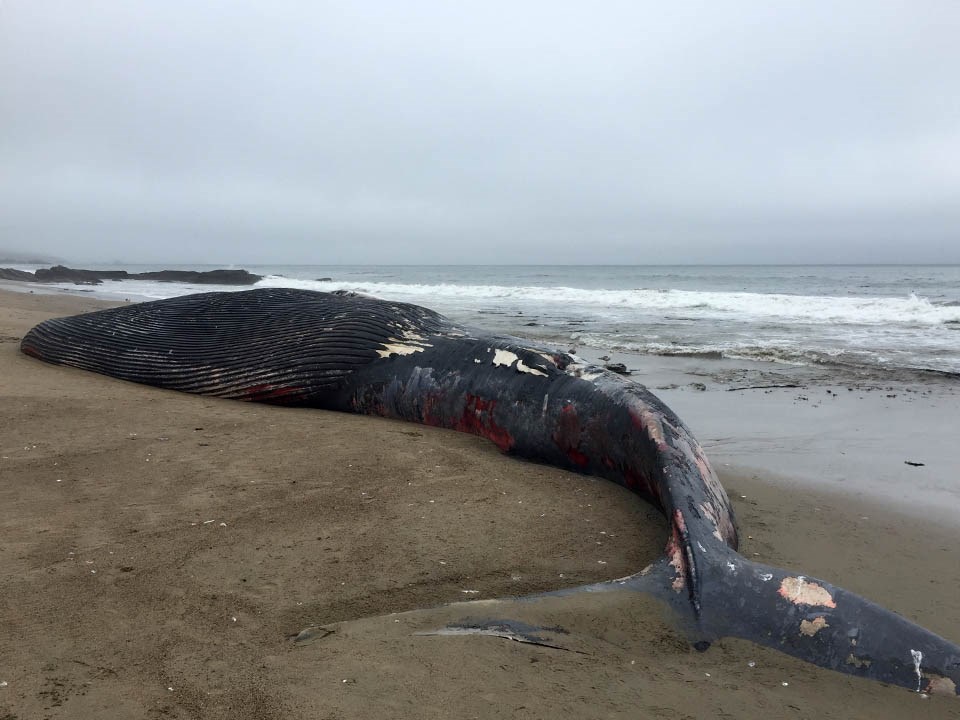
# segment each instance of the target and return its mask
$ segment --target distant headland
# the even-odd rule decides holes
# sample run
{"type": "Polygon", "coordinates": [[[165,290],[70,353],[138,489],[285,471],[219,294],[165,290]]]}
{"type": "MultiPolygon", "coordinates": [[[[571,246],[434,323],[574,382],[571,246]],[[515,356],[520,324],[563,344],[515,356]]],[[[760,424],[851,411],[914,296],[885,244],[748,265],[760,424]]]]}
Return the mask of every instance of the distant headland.
{"type": "Polygon", "coordinates": [[[218,285],[252,285],[264,277],[241,269],[219,269],[208,271],[168,270],[134,273],[122,270],[94,270],[69,268],[62,265],[55,265],[49,268],[41,268],[33,272],[19,270],[12,268],[0,268],[0,280],[43,283],[72,283],[80,285],[98,285],[106,281],[140,280],[218,285]]]}

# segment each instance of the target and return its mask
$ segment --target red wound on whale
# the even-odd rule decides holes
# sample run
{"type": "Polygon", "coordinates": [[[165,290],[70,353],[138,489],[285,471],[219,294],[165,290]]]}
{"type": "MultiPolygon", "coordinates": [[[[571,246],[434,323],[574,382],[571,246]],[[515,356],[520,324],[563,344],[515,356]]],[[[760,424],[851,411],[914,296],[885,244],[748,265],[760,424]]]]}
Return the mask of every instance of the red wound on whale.
{"type": "Polygon", "coordinates": [[[585,467],[589,462],[589,457],[579,450],[581,430],[581,424],[575,407],[571,402],[562,406],[560,415],[557,421],[557,428],[553,434],[553,439],[559,449],[563,451],[571,462],[580,467],[585,467]]]}
{"type": "Polygon", "coordinates": [[[262,384],[248,387],[244,393],[241,399],[256,402],[277,402],[292,395],[298,395],[302,392],[302,388],[297,387],[270,385],[272,384],[262,384]]]}
{"type": "Polygon", "coordinates": [[[490,399],[485,399],[467,393],[463,412],[455,425],[456,430],[476,434],[489,439],[497,445],[503,452],[508,450],[514,445],[514,439],[507,430],[494,422],[493,413],[498,401],[490,399]]]}

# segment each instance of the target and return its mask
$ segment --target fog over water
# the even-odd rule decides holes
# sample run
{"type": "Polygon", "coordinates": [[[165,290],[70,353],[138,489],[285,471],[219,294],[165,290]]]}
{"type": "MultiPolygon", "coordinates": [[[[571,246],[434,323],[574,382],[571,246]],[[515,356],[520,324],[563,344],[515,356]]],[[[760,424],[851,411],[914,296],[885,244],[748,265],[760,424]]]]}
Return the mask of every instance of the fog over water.
{"type": "Polygon", "coordinates": [[[798,5],[622,2],[592,4],[387,2],[325,3],[52,2],[19,0],[0,5],[0,250],[36,251],[80,262],[281,263],[763,263],[960,262],[960,42],[960,5],[953,2],[811,2],[798,5]]]}

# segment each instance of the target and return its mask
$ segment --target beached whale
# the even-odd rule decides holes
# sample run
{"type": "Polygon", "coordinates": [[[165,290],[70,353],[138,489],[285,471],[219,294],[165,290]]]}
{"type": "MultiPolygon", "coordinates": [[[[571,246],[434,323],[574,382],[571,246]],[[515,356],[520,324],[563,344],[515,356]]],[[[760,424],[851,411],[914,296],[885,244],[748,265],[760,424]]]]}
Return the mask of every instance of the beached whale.
{"type": "Polygon", "coordinates": [[[22,338],[21,351],[44,361],[81,368],[153,386],[221,397],[383,416],[473,433],[488,438],[506,453],[615,481],[643,496],[662,511],[670,524],[665,557],[637,575],[584,588],[589,590],[624,589],[651,593],[669,604],[698,649],[723,636],[745,638],[833,670],[892,683],[917,691],[956,695],[960,677],[960,647],[848,591],[817,579],[750,561],[737,553],[737,532],[730,502],[701,448],[681,420],[642,385],[567,354],[519,338],[489,336],[458,325],[426,308],[346,293],[322,293],[290,289],[260,289],[242,292],[201,294],[127,306],[43,322],[22,338]]]}

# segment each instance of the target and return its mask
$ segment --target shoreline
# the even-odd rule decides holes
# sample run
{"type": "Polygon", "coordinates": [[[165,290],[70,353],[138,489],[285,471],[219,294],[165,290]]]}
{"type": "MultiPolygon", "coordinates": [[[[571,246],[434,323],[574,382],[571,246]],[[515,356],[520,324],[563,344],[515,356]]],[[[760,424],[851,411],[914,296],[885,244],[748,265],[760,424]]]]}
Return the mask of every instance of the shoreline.
{"type": "MultiPolygon", "coordinates": [[[[960,483],[956,478],[960,452],[954,446],[955,407],[960,401],[960,378],[936,372],[903,370],[883,373],[834,367],[792,366],[767,361],[620,353],[583,346],[577,352],[590,363],[624,363],[633,379],[647,386],[686,422],[718,471],[729,467],[743,474],[757,474],[780,487],[804,486],[887,504],[904,514],[960,528],[960,483]],[[804,450],[798,457],[792,446],[802,443],[804,450]],[[904,488],[909,488],[909,502],[905,502],[904,488]]],[[[36,287],[24,282],[13,290],[0,281],[0,299],[4,292],[47,295],[89,302],[89,309],[119,305],[124,302],[99,299],[86,290],[47,288],[33,292],[36,287]]]]}
{"type": "MultiPolygon", "coordinates": [[[[801,385],[810,384],[824,385],[829,384],[852,385],[859,388],[879,389],[892,382],[925,384],[943,382],[955,382],[960,389],[960,373],[930,368],[903,366],[880,367],[842,363],[797,362],[782,360],[729,356],[710,350],[701,352],[647,353],[597,347],[582,344],[579,340],[542,337],[536,333],[523,334],[520,329],[482,323],[472,323],[493,334],[504,333],[527,339],[532,342],[561,346],[575,346],[576,352],[592,362],[603,364],[601,357],[610,357],[606,362],[623,362],[636,373],[654,368],[666,376],[677,370],[687,374],[702,376],[729,389],[744,382],[775,383],[779,380],[801,385]]],[[[95,286],[72,285],[67,287],[51,284],[0,279],[0,291],[73,297],[89,297],[104,303],[146,302],[169,297],[122,292],[123,298],[109,294],[99,294],[95,286]]],[[[193,289],[197,292],[221,291],[226,292],[239,290],[237,286],[196,284],[193,289]]],[[[527,319],[520,315],[516,319],[527,319]]]]}
{"type": "MultiPolygon", "coordinates": [[[[6,603],[0,606],[0,711],[19,717],[134,717],[275,718],[302,717],[448,717],[451,706],[464,716],[691,717],[960,717],[957,700],[919,695],[819,669],[740,641],[721,640],[705,653],[694,653],[642,599],[581,597],[531,620],[567,627],[575,653],[486,638],[417,636],[462,609],[432,606],[468,599],[489,599],[572,586],[633,573],[662,553],[666,524],[652,508],[616,485],[503,456],[490,444],[472,436],[381,419],[235,402],[169,392],[39,362],[18,352],[19,336],[41,319],[105,306],[88,297],[0,293],[0,392],[3,396],[0,501],[3,536],[0,561],[6,603]],[[314,625],[334,632],[301,647],[289,638],[314,625]]],[[[726,403],[747,404],[769,425],[783,421],[783,396],[675,389],[661,392],[702,440],[735,506],[745,556],[816,575],[853,590],[954,640],[960,623],[958,530],[935,520],[922,523],[889,502],[826,491],[788,474],[786,483],[724,465],[724,456],[756,459],[777,452],[810,464],[818,454],[816,443],[783,431],[762,448],[740,415],[721,443],[710,424],[723,425],[726,403]],[[704,399],[722,399],[724,406],[701,415],[704,399]]],[[[871,446],[859,443],[828,401],[797,403],[851,446],[852,461],[869,465],[871,446]]],[[[886,417],[923,427],[927,405],[874,395],[890,404],[886,417]]]]}
{"type": "MultiPolygon", "coordinates": [[[[762,282],[752,290],[740,287],[694,289],[680,281],[676,290],[660,288],[655,272],[649,279],[655,286],[628,287],[621,276],[609,288],[570,286],[540,286],[541,273],[524,278],[528,285],[502,288],[495,277],[478,277],[479,286],[465,285],[465,299],[452,289],[462,284],[445,277],[424,276],[421,268],[401,277],[389,268],[371,271],[350,270],[340,279],[315,276],[332,270],[318,266],[278,267],[252,266],[263,275],[257,287],[299,287],[321,291],[355,291],[429,306],[455,320],[497,334],[509,334],[549,345],[583,347],[581,354],[614,354],[644,366],[660,360],[681,367],[691,362],[716,361],[707,375],[727,384],[739,381],[730,371],[751,368],[760,379],[788,375],[794,384],[838,382],[856,386],[879,386],[891,382],[960,381],[960,366],[952,363],[960,314],[949,309],[960,301],[936,282],[926,289],[935,299],[919,298],[912,289],[906,302],[901,294],[890,294],[881,282],[876,295],[778,293],[762,282]],[[691,299],[675,298],[659,313],[650,314],[661,304],[660,294],[697,295],[708,315],[686,317],[683,310],[691,299]],[[638,302],[633,293],[646,293],[634,319],[616,310],[638,302]],[[528,296],[545,290],[552,294],[532,304],[528,296]],[[743,305],[747,297],[760,308],[757,315],[743,305]],[[711,315],[721,326],[715,333],[707,329],[711,315]],[[836,322],[822,323],[822,316],[839,312],[836,322]],[[556,307],[557,298],[566,298],[565,310],[556,307]],[[855,312],[848,306],[851,301],[862,303],[855,312]],[[885,306],[879,316],[873,302],[885,306]],[[821,330],[835,325],[838,334],[821,330]],[[880,315],[887,319],[886,325],[876,323],[880,315]],[[440,295],[425,292],[433,287],[440,295]],[[903,307],[886,305],[907,302],[903,307]]],[[[84,293],[110,301],[149,301],[186,293],[236,290],[235,286],[130,281],[111,282],[92,289],[69,286],[50,288],[45,292],[84,293]]],[[[137,266],[149,276],[157,275],[151,266],[137,266]]],[[[39,284],[8,285],[21,291],[39,284]]],[[[108,274],[132,271],[112,269],[99,271],[108,274]]],[[[198,273],[181,269],[172,272],[198,273]]]]}

